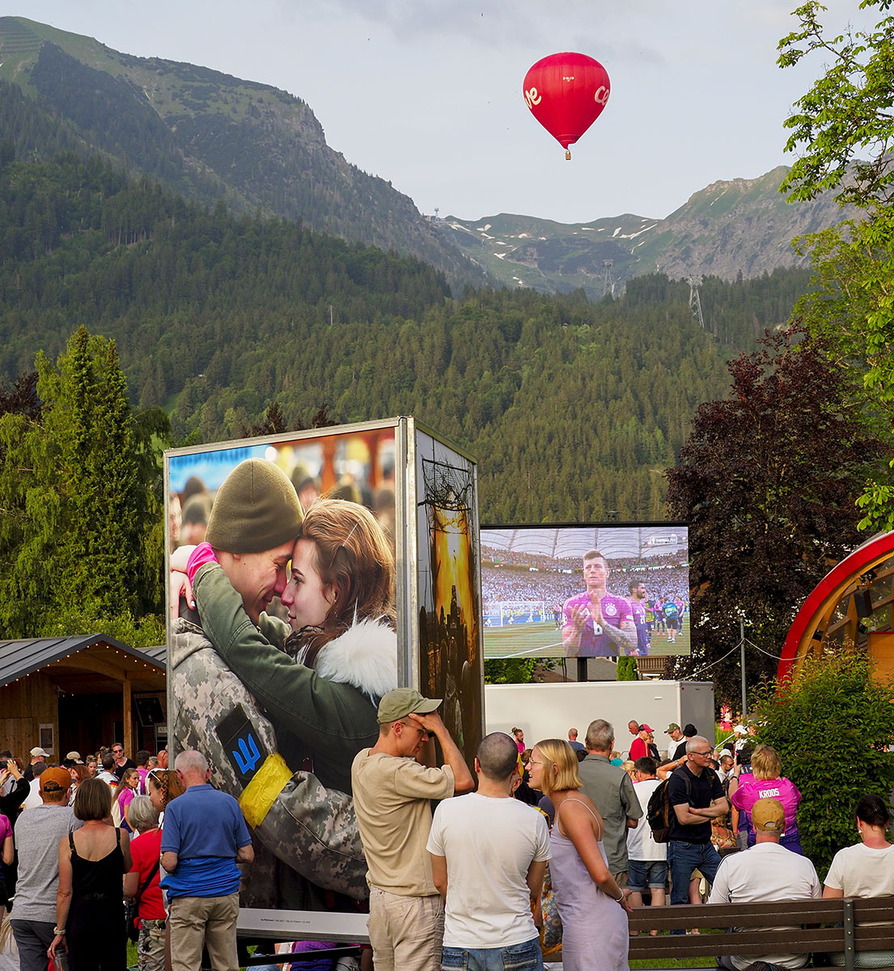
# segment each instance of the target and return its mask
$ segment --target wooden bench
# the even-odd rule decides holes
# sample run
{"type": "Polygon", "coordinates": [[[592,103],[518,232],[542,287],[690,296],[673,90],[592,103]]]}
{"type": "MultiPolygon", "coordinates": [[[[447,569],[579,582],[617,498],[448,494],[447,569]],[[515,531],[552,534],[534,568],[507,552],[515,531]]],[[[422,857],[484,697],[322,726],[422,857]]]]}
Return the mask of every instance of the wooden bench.
{"type": "Polygon", "coordinates": [[[894,896],[866,899],[813,899],[800,901],[666,906],[637,908],[631,918],[630,960],[649,960],[659,967],[667,967],[667,961],[728,955],[751,956],[758,961],[762,955],[789,953],[815,955],[814,967],[830,968],[826,955],[831,952],[844,952],[846,971],[853,971],[855,955],[863,951],[894,950],[894,925],[870,927],[865,924],[875,921],[894,921],[894,896]],[[699,934],[669,934],[669,932],[699,929],[699,934]],[[659,935],[653,936],[649,931],[658,929],[659,935]]]}

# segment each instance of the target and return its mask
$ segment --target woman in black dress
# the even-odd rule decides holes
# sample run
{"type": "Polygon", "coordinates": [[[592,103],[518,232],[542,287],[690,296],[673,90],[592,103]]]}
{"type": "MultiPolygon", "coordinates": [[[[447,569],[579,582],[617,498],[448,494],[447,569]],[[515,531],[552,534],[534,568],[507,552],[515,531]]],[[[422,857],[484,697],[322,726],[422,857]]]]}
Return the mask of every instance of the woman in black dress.
{"type": "Polygon", "coordinates": [[[59,841],[59,880],[56,935],[47,953],[53,958],[60,945],[69,955],[71,971],[126,971],[126,939],[123,902],[123,874],[129,871],[132,865],[128,834],[113,826],[111,820],[112,793],[107,784],[100,779],[86,779],[78,786],[73,809],[75,817],[83,821],[83,827],[59,841]]]}

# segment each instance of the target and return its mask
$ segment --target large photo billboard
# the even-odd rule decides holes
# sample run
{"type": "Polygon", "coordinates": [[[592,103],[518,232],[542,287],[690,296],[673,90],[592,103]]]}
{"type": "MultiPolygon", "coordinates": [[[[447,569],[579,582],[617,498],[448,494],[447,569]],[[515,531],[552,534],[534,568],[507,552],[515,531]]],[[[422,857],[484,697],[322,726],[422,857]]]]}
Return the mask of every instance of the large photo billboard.
{"type": "Polygon", "coordinates": [[[588,524],[552,526],[517,525],[483,526],[481,533],[481,566],[485,656],[491,658],[522,657],[554,658],[688,655],[690,647],[688,528],[681,524],[654,523],[650,524],[588,524]]]}
{"type": "Polygon", "coordinates": [[[407,418],[168,451],[165,456],[167,549],[171,580],[169,592],[169,744],[172,754],[194,747],[208,758],[214,786],[237,797],[252,833],[256,861],[246,869],[240,898],[242,931],[284,938],[301,927],[300,910],[359,912],[367,895],[366,868],[351,799],[350,768],[355,755],[378,738],[378,700],[393,687],[410,686],[444,700],[441,716],[469,758],[482,734],[482,688],[474,463],[407,418]],[[451,470],[447,492],[437,490],[426,470],[431,460],[451,470]],[[458,475],[466,487],[458,497],[451,491],[458,475]]]}

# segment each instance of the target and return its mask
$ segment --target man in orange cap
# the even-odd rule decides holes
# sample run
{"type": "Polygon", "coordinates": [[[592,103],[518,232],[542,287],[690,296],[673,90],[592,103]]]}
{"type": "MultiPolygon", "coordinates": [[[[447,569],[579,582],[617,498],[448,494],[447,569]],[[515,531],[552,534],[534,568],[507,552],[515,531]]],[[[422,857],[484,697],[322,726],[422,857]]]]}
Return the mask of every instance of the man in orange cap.
{"type": "Polygon", "coordinates": [[[45,769],[39,777],[42,805],[27,810],[19,819],[15,832],[19,863],[14,912],[11,923],[18,949],[21,971],[47,971],[49,962],[47,951],[56,933],[64,934],[65,928],[55,928],[57,890],[59,878],[58,859],[60,842],[76,825],[72,810],[67,804],[71,779],[69,772],[61,767],[52,766],[45,769]]]}

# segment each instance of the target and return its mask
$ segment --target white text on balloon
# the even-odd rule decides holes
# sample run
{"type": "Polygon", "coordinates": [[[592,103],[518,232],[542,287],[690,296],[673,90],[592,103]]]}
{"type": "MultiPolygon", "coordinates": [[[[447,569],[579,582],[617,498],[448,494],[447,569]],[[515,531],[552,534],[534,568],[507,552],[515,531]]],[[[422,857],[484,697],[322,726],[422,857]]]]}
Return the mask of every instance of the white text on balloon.
{"type": "Polygon", "coordinates": [[[529,108],[540,103],[542,97],[538,92],[537,87],[533,87],[524,93],[529,108]]]}

